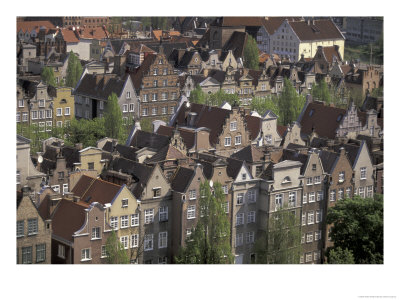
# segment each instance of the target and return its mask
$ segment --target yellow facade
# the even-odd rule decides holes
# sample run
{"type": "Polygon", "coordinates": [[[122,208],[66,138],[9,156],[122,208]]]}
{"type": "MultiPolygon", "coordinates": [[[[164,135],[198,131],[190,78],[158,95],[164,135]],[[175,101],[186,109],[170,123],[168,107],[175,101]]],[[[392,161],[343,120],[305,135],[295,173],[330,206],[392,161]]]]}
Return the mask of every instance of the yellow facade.
{"type": "Polygon", "coordinates": [[[76,167],[82,170],[95,170],[97,173],[98,176],[102,171],[105,164],[106,163],[102,161],[102,150],[97,148],[92,147],[88,147],[80,151],[80,165],[76,167]]]}
{"type": "Polygon", "coordinates": [[[309,42],[303,41],[305,42],[300,42],[299,47],[299,52],[298,50],[299,55],[298,59],[300,59],[302,54],[304,55],[304,58],[313,58],[318,50],[318,46],[322,46],[325,47],[337,45],[339,46],[339,52],[343,60],[344,56],[344,40],[342,39],[340,40],[333,40],[315,41],[309,42]]]}
{"type": "Polygon", "coordinates": [[[61,127],[65,127],[66,123],[71,122],[74,117],[74,110],[75,112],[74,103],[74,97],[72,94],[72,88],[68,87],[58,87],[57,90],[57,96],[53,100],[53,106],[54,126],[61,127]]]}

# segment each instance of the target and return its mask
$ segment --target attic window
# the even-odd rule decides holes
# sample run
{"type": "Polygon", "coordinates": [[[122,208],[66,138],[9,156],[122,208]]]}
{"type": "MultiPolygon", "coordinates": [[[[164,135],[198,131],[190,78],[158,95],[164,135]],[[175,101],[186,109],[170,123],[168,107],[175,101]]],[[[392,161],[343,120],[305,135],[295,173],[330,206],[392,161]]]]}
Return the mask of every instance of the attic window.
{"type": "Polygon", "coordinates": [[[311,109],[309,113],[309,117],[311,117],[313,115],[314,111],[314,109],[311,109]]]}
{"type": "Polygon", "coordinates": [[[283,181],[282,183],[284,184],[285,183],[290,183],[291,181],[290,177],[288,176],[286,176],[283,181]]]}
{"type": "Polygon", "coordinates": [[[337,117],[337,122],[340,122],[341,120],[343,115],[342,114],[338,114],[340,115],[337,117]]]}
{"type": "Polygon", "coordinates": [[[62,103],[67,103],[67,100],[65,99],[63,99],[59,102],[62,103]]]}

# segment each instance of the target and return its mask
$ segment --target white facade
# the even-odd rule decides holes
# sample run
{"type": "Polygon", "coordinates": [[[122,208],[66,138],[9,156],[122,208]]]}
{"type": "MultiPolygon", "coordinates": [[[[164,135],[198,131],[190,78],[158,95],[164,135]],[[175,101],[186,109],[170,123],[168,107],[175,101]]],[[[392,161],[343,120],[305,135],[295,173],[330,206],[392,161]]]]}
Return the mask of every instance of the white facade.
{"type": "Polygon", "coordinates": [[[299,50],[300,40],[293,30],[289,24],[287,20],[285,20],[270,38],[270,54],[275,53],[279,55],[280,57],[287,56],[289,57],[291,61],[297,61],[299,56],[299,50]]]}

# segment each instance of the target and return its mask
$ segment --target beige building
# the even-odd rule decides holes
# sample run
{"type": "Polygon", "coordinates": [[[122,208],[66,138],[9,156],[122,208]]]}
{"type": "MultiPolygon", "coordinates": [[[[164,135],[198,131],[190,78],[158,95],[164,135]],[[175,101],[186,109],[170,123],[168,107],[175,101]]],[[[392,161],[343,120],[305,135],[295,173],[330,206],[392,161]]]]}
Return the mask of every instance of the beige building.
{"type": "Polygon", "coordinates": [[[72,88],[66,87],[59,87],[61,88],[56,88],[55,95],[53,99],[53,110],[54,122],[53,126],[60,127],[68,126],[74,117],[75,115],[74,97],[72,94],[72,88]]]}

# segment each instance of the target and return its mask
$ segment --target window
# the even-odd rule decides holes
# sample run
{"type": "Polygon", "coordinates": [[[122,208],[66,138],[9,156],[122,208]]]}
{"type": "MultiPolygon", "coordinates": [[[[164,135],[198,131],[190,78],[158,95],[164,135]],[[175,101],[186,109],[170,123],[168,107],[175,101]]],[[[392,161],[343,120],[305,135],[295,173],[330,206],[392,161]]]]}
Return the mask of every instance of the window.
{"type": "Polygon", "coordinates": [[[128,207],[128,199],[122,199],[121,202],[122,207],[128,207]]]}
{"type": "Polygon", "coordinates": [[[314,179],[314,184],[320,184],[321,182],[321,176],[315,176],[314,179]]]}
{"type": "Polygon", "coordinates": [[[22,99],[18,100],[18,107],[24,107],[24,101],[25,100],[22,99]]]}
{"type": "Polygon", "coordinates": [[[276,211],[282,208],[283,204],[283,194],[276,194],[275,197],[275,211],[276,211]]]}
{"type": "Polygon", "coordinates": [[[240,145],[242,140],[241,139],[241,135],[237,136],[235,138],[235,145],[240,145]]]}
{"type": "Polygon", "coordinates": [[[228,194],[228,186],[227,185],[223,185],[222,187],[224,194],[228,194]]]}
{"type": "Polygon", "coordinates": [[[20,220],[22,221],[17,221],[17,237],[21,237],[24,236],[24,220],[20,220]]]}
{"type": "Polygon", "coordinates": [[[149,251],[153,250],[153,234],[146,234],[144,238],[144,251],[149,251]]]}
{"type": "Polygon", "coordinates": [[[129,227],[129,216],[127,215],[123,215],[125,216],[121,216],[120,221],[121,219],[121,228],[125,228],[129,227]]]}
{"type": "Polygon", "coordinates": [[[64,114],[67,116],[71,115],[70,114],[70,107],[65,107],[64,114]]]}
{"type": "Polygon", "coordinates": [[[153,87],[157,87],[158,83],[157,79],[156,81],[155,79],[153,82],[153,87]]]}
{"type": "Polygon", "coordinates": [[[84,261],[91,260],[91,249],[89,248],[85,249],[82,249],[81,252],[81,261],[84,261]]]}
{"type": "Polygon", "coordinates": [[[27,112],[23,112],[22,115],[22,122],[27,122],[28,120],[28,113],[27,112]]]}
{"type": "Polygon", "coordinates": [[[46,124],[46,131],[51,131],[52,127],[52,121],[47,121],[46,124]]]}
{"type": "Polygon", "coordinates": [[[152,110],[152,115],[157,115],[157,107],[153,107],[152,110]]]}
{"type": "Polygon", "coordinates": [[[190,190],[189,193],[189,199],[191,200],[195,200],[196,198],[196,190],[190,190]]]}
{"type": "Polygon", "coordinates": [[[315,261],[319,261],[320,259],[320,254],[321,256],[320,251],[314,251],[314,259],[315,261]]]}
{"type": "Polygon", "coordinates": [[[365,198],[365,187],[359,187],[359,196],[363,198],[365,198]]]}
{"type": "Polygon", "coordinates": [[[196,206],[194,205],[190,205],[189,207],[188,205],[187,212],[187,219],[193,219],[197,216],[195,214],[196,212],[196,206]]]}
{"type": "Polygon", "coordinates": [[[143,102],[147,102],[148,100],[148,96],[149,95],[145,94],[143,96],[143,102]]]}
{"type": "Polygon", "coordinates": [[[126,93],[126,99],[130,99],[131,97],[131,93],[132,92],[128,91],[126,93]]]}
{"type": "Polygon", "coordinates": [[[309,195],[309,203],[315,202],[315,192],[310,192],[309,195]]]}
{"type": "Polygon", "coordinates": [[[168,70],[169,69],[165,68],[163,70],[163,75],[167,75],[168,74],[168,70]]]}
{"type": "Polygon", "coordinates": [[[343,182],[345,179],[345,172],[343,171],[342,170],[339,174],[339,182],[343,182]]]}
{"type": "Polygon", "coordinates": [[[306,225],[306,212],[303,212],[302,215],[302,226],[306,225]]]}
{"type": "Polygon", "coordinates": [[[167,107],[165,106],[166,107],[162,107],[162,113],[163,115],[167,114],[167,107]]]}
{"type": "Polygon", "coordinates": [[[236,226],[243,225],[244,223],[244,213],[238,213],[236,216],[236,226]]]}
{"type": "Polygon", "coordinates": [[[249,244],[254,243],[254,233],[253,231],[251,232],[246,232],[246,244],[249,244]]]}
{"type": "Polygon", "coordinates": [[[118,229],[118,217],[111,217],[110,220],[110,226],[115,229],[118,229]]]}
{"type": "Polygon", "coordinates": [[[307,235],[307,243],[309,243],[313,242],[313,232],[308,232],[307,235]]]}
{"type": "Polygon", "coordinates": [[[58,254],[57,256],[61,258],[65,258],[65,246],[60,244],[58,244],[58,254]]]}
{"type": "Polygon", "coordinates": [[[129,236],[121,236],[120,239],[120,241],[122,245],[125,248],[123,249],[128,249],[129,247],[129,236]]]}
{"type": "Polygon", "coordinates": [[[52,110],[46,110],[46,118],[52,118],[52,110]]]}
{"type": "Polygon", "coordinates": [[[39,107],[45,107],[45,100],[44,99],[40,99],[39,102],[39,107]]]}
{"type": "Polygon", "coordinates": [[[90,115],[89,111],[85,111],[85,118],[88,119],[89,119],[90,115]]]}
{"type": "Polygon", "coordinates": [[[372,198],[373,196],[373,186],[368,186],[367,189],[367,196],[368,198],[372,198]]]}
{"type": "Polygon", "coordinates": [[[94,162],[89,162],[88,165],[88,169],[90,170],[94,170],[94,162]]]}
{"type": "Polygon", "coordinates": [[[167,246],[167,232],[161,232],[159,233],[158,244],[158,248],[166,248],[167,246]]]}
{"type": "Polygon", "coordinates": [[[288,202],[289,207],[295,207],[296,205],[296,192],[289,192],[289,204],[288,202]]]}
{"type": "Polygon", "coordinates": [[[171,96],[172,100],[173,100],[177,98],[177,94],[178,93],[174,92],[172,94],[172,98],[171,96]]]}
{"type": "Polygon", "coordinates": [[[230,131],[233,131],[237,130],[237,121],[232,121],[234,122],[230,122],[230,131]]]}
{"type": "Polygon", "coordinates": [[[332,190],[330,193],[330,201],[336,201],[336,190],[332,190]]]}
{"type": "Polygon", "coordinates": [[[323,211],[321,208],[320,210],[316,210],[315,215],[316,213],[315,217],[316,221],[315,219],[316,223],[322,222],[322,211],[323,211]]]}
{"type": "Polygon", "coordinates": [[[322,235],[322,231],[320,229],[319,231],[315,231],[315,241],[321,240],[322,235]]]}
{"type": "Polygon", "coordinates": [[[128,112],[128,104],[123,104],[123,112],[128,112]]]}
{"type": "Polygon", "coordinates": [[[159,208],[159,220],[160,222],[165,221],[169,220],[168,219],[168,206],[164,206],[159,208]]]}
{"type": "Polygon", "coordinates": [[[167,264],[167,257],[165,256],[163,257],[159,257],[158,260],[158,264],[167,264]]]}
{"type": "Polygon", "coordinates": [[[45,122],[39,122],[39,132],[44,132],[45,130],[45,122]]]}
{"type": "Polygon", "coordinates": [[[307,224],[309,225],[314,224],[314,211],[310,211],[312,212],[308,212],[308,219],[307,224]]]}
{"type": "Polygon", "coordinates": [[[236,200],[237,205],[239,205],[243,204],[244,200],[244,193],[238,193],[236,199],[237,197],[237,202],[236,200]]]}
{"type": "Polygon", "coordinates": [[[96,239],[100,239],[101,238],[100,233],[100,227],[94,227],[96,228],[92,228],[92,232],[91,237],[92,240],[96,239]]]}
{"type": "Polygon", "coordinates": [[[303,196],[303,204],[307,203],[307,193],[304,193],[303,196]]]}
{"type": "Polygon", "coordinates": [[[237,235],[236,233],[235,247],[242,246],[243,244],[243,233],[238,233],[237,235]]]}
{"type": "Polygon", "coordinates": [[[32,120],[38,119],[38,111],[32,111],[32,120]]]}
{"type": "Polygon", "coordinates": [[[130,103],[129,106],[129,110],[130,112],[134,112],[134,103],[130,103]]]}
{"type": "Polygon", "coordinates": [[[22,247],[22,264],[31,264],[32,262],[32,248],[31,246],[29,247],[22,247]]]}
{"type": "Polygon", "coordinates": [[[34,219],[28,219],[28,236],[30,235],[34,235],[38,233],[38,219],[36,218],[34,219]]]}
{"type": "Polygon", "coordinates": [[[60,193],[60,185],[54,185],[50,187],[57,193],[60,193]]]}
{"type": "Polygon", "coordinates": [[[247,200],[249,203],[253,203],[256,202],[256,191],[253,189],[249,190],[248,189],[247,196],[247,200]]]}
{"type": "Polygon", "coordinates": [[[248,211],[247,218],[247,223],[255,223],[255,218],[256,216],[255,211],[250,211],[249,213],[248,211]]]}
{"type": "Polygon", "coordinates": [[[360,170],[360,179],[366,179],[366,167],[361,167],[360,170]]]}
{"type": "Polygon", "coordinates": [[[139,241],[139,236],[138,234],[134,234],[132,235],[131,236],[131,243],[130,247],[133,248],[138,247],[139,241]]]}
{"type": "Polygon", "coordinates": [[[106,245],[102,245],[101,248],[101,258],[107,257],[108,256],[107,253],[106,249],[106,245]]]}
{"type": "Polygon", "coordinates": [[[154,219],[154,209],[146,209],[145,212],[145,224],[148,224],[153,223],[154,219]]]}
{"type": "Polygon", "coordinates": [[[323,200],[323,191],[321,190],[322,191],[318,191],[317,194],[317,201],[319,201],[323,200]]]}
{"type": "Polygon", "coordinates": [[[308,178],[307,179],[307,185],[312,185],[313,183],[313,179],[314,178],[310,177],[308,178]]]}
{"type": "Polygon", "coordinates": [[[267,135],[265,136],[266,144],[267,144],[271,145],[272,143],[272,135],[267,135]]]}
{"type": "Polygon", "coordinates": [[[247,173],[243,173],[242,176],[242,180],[246,180],[247,175],[245,174],[247,173]]]}
{"type": "Polygon", "coordinates": [[[45,110],[39,110],[39,119],[44,119],[45,117],[45,110]]]}
{"type": "Polygon", "coordinates": [[[104,102],[102,101],[99,102],[99,107],[100,109],[104,109],[104,102]]]}
{"type": "Polygon", "coordinates": [[[304,257],[302,254],[300,257],[300,264],[303,264],[304,262],[304,257]]]}
{"type": "Polygon", "coordinates": [[[161,196],[161,188],[153,188],[153,198],[157,198],[161,196]]]}
{"type": "MultiPolygon", "coordinates": [[[[175,110],[175,108],[174,107],[170,107],[170,114],[174,114],[175,110]]],[[[173,99],[175,99],[174,97],[173,99]]],[[[173,92],[173,94],[174,94],[174,93],[173,92]]]]}
{"type": "Polygon", "coordinates": [[[305,234],[302,234],[301,239],[301,244],[304,244],[305,242],[305,234]]]}
{"type": "Polygon", "coordinates": [[[347,187],[346,190],[346,196],[347,198],[351,198],[351,194],[352,188],[351,187],[347,187]]]}
{"type": "Polygon", "coordinates": [[[231,137],[225,137],[224,144],[226,146],[231,146],[231,137]]]}
{"type": "Polygon", "coordinates": [[[139,226],[139,215],[137,212],[136,214],[132,214],[131,217],[131,224],[132,228],[134,226],[139,226]]]}
{"type": "Polygon", "coordinates": [[[142,116],[148,116],[148,108],[142,108],[142,116]]]}

